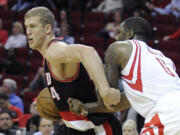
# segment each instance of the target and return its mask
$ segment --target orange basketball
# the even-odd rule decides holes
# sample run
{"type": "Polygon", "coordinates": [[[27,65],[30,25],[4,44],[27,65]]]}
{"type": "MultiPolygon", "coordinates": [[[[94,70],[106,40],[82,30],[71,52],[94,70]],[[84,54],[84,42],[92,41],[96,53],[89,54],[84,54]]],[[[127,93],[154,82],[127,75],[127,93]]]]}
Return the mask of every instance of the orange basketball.
{"type": "Polygon", "coordinates": [[[41,91],[37,97],[37,99],[36,103],[38,112],[40,116],[50,120],[57,120],[61,119],[60,114],[57,107],[56,106],[53,100],[50,95],[48,88],[45,88],[42,90],[41,91]]]}

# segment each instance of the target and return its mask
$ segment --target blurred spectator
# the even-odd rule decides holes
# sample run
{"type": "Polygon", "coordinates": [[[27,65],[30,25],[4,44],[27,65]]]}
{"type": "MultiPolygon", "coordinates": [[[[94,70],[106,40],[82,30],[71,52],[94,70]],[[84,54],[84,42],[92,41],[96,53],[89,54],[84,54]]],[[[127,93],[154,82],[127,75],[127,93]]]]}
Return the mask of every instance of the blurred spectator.
{"type": "Polygon", "coordinates": [[[30,83],[29,87],[30,91],[34,91],[41,90],[46,87],[46,84],[44,76],[44,68],[43,67],[39,67],[39,68],[35,76],[31,82],[30,83]]]}
{"type": "Polygon", "coordinates": [[[139,10],[135,10],[132,14],[132,16],[138,16],[142,17],[143,15],[141,11],[139,10]]]}
{"type": "Polygon", "coordinates": [[[56,24],[56,26],[61,28],[62,25],[67,24],[69,25],[69,35],[73,35],[74,33],[74,25],[71,19],[68,11],[64,9],[63,8],[60,12],[60,14],[58,20],[57,19],[55,26],[56,24]]]}
{"type": "Polygon", "coordinates": [[[32,7],[33,3],[32,4],[32,0],[18,0],[18,2],[14,5],[13,6],[11,9],[11,10],[21,12],[19,11],[30,9],[28,8],[32,7]]]}
{"type": "Polygon", "coordinates": [[[22,99],[15,94],[17,88],[17,84],[16,81],[15,81],[12,79],[7,78],[3,80],[2,87],[2,92],[4,92],[8,94],[10,103],[15,106],[21,109],[21,110],[24,114],[24,107],[22,99]]]}
{"type": "Polygon", "coordinates": [[[123,7],[122,0],[105,0],[101,2],[97,8],[92,11],[107,13],[111,13],[117,10],[122,10],[123,7]]]}
{"type": "Polygon", "coordinates": [[[8,95],[6,93],[2,93],[1,91],[0,96],[0,108],[3,110],[10,110],[11,112],[12,115],[13,113],[13,120],[14,122],[18,122],[19,119],[22,115],[23,114],[20,109],[10,104],[8,95]]]}
{"type": "Polygon", "coordinates": [[[34,133],[33,135],[53,135],[54,125],[53,126],[53,121],[51,121],[41,117],[39,123],[39,132],[34,133]]]}
{"type": "MultiPolygon", "coordinates": [[[[167,4],[165,8],[160,8],[156,7],[152,4],[149,4],[147,5],[148,9],[152,10],[158,13],[163,15],[167,15],[171,14],[175,16],[177,18],[179,18],[180,14],[180,0],[171,0],[171,1],[168,5],[167,4]]],[[[156,14],[154,12],[151,14],[156,14]]]]}
{"type": "Polygon", "coordinates": [[[8,75],[19,75],[21,74],[23,70],[22,66],[20,62],[17,58],[16,56],[16,52],[14,48],[12,48],[8,50],[6,55],[0,62],[0,72],[3,72],[7,74],[8,75]]]}
{"type": "Polygon", "coordinates": [[[123,135],[138,135],[136,123],[134,120],[127,119],[129,120],[127,120],[123,123],[122,128],[123,135]]]}
{"type": "Polygon", "coordinates": [[[122,20],[121,13],[120,11],[115,11],[113,14],[113,22],[108,22],[105,27],[105,28],[98,32],[95,36],[98,37],[104,37],[106,39],[110,38],[114,38],[115,37],[115,33],[118,27],[119,27],[122,20]]]}
{"type": "Polygon", "coordinates": [[[145,120],[141,115],[136,112],[134,108],[131,107],[128,111],[127,114],[127,119],[131,119],[135,121],[137,124],[137,130],[140,134],[140,132],[144,125],[144,120],[145,120]]]}
{"type": "Polygon", "coordinates": [[[13,24],[12,31],[12,35],[10,35],[4,47],[5,47],[5,49],[15,48],[26,47],[27,43],[27,41],[26,37],[24,33],[23,25],[19,22],[14,22],[13,24]]]}
{"type": "Polygon", "coordinates": [[[0,0],[0,9],[7,10],[8,8],[7,9],[8,1],[6,0],[0,0]]]}
{"type": "Polygon", "coordinates": [[[72,44],[75,42],[75,41],[74,37],[69,35],[69,25],[67,24],[62,24],[60,30],[60,36],[65,38],[64,39],[64,40],[69,43],[72,44]]]}
{"type": "Polygon", "coordinates": [[[31,117],[28,121],[26,127],[27,131],[28,131],[33,134],[33,133],[38,132],[38,126],[40,118],[40,116],[38,115],[35,115],[31,116],[31,117]]]}
{"type": "Polygon", "coordinates": [[[5,135],[15,135],[16,133],[17,132],[12,133],[11,130],[16,129],[13,131],[16,131],[17,127],[13,125],[12,116],[10,112],[11,111],[6,110],[2,110],[1,112],[0,110],[0,133],[4,134],[5,135]]]}
{"type": "Polygon", "coordinates": [[[0,19],[0,47],[4,46],[4,45],[6,42],[8,38],[8,32],[5,30],[3,30],[3,21],[4,20],[0,19]]]}
{"type": "Polygon", "coordinates": [[[180,27],[176,32],[170,35],[166,36],[163,37],[163,41],[167,41],[171,39],[176,39],[180,37],[180,27]]]}
{"type": "Polygon", "coordinates": [[[34,98],[34,99],[30,106],[30,113],[33,117],[34,116],[38,115],[38,113],[36,105],[36,98],[34,98]]]}

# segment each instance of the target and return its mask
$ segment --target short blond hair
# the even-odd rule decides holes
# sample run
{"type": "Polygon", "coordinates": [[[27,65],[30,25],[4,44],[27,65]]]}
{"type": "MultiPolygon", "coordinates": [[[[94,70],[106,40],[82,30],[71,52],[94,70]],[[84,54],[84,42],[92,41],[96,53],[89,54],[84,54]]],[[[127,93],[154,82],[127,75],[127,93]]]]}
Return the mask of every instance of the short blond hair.
{"type": "Polygon", "coordinates": [[[51,24],[52,28],[54,27],[54,21],[55,21],[53,13],[47,8],[45,7],[36,7],[31,9],[25,14],[24,18],[26,19],[27,18],[33,17],[37,17],[35,16],[39,17],[42,24],[44,26],[48,24],[51,24]]]}

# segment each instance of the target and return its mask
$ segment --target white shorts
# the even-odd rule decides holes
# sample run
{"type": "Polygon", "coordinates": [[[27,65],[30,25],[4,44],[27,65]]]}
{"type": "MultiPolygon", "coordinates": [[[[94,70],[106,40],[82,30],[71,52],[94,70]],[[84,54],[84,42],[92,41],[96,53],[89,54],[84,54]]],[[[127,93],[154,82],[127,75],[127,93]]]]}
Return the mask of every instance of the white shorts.
{"type": "Polygon", "coordinates": [[[154,109],[150,112],[145,120],[145,124],[142,130],[140,135],[180,135],[180,91],[176,91],[176,92],[167,93],[166,95],[162,97],[154,109]]]}

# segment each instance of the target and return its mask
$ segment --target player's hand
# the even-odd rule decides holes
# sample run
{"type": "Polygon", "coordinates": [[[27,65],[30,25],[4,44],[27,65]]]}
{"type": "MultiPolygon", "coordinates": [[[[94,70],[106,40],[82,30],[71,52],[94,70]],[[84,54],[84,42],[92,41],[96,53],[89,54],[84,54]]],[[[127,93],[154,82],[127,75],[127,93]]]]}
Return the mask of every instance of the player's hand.
{"type": "Polygon", "coordinates": [[[67,104],[68,102],[70,111],[77,115],[87,116],[88,114],[88,112],[84,104],[80,101],[76,99],[72,98],[68,98],[67,104]]]}
{"type": "Polygon", "coordinates": [[[109,110],[113,110],[113,107],[111,106],[116,105],[120,103],[120,91],[114,88],[111,88],[108,92],[103,98],[102,96],[104,104],[109,110]]]}

